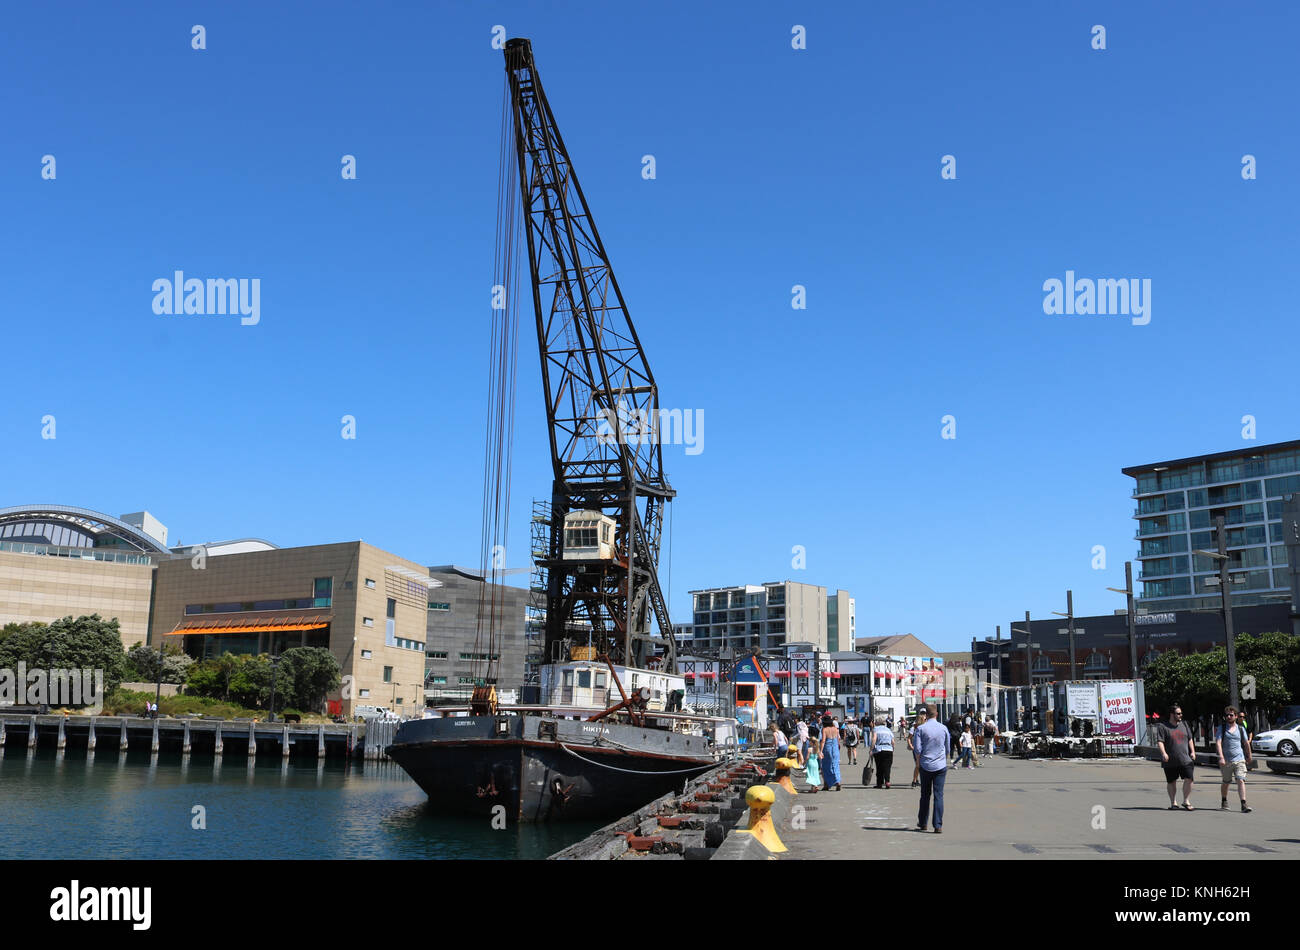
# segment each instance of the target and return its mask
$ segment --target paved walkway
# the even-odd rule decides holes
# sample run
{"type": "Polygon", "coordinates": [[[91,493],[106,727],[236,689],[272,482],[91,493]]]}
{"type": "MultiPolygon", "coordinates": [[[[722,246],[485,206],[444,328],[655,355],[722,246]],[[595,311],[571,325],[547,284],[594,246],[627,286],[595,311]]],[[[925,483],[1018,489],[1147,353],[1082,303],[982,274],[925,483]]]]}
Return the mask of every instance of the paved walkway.
{"type": "MultiPolygon", "coordinates": [[[[915,832],[920,790],[910,788],[911,757],[905,748],[895,764],[893,789],[877,790],[860,785],[861,766],[843,765],[843,791],[798,795],[795,807],[804,806],[805,828],[781,828],[782,839],[795,859],[943,858],[947,859],[1036,858],[1300,858],[1300,777],[1277,775],[1262,765],[1248,776],[1247,795],[1252,814],[1240,813],[1235,786],[1229,788],[1229,811],[1220,811],[1218,769],[1199,768],[1191,801],[1195,812],[1170,812],[1163,775],[1157,763],[1139,759],[1023,760],[998,754],[973,771],[950,767],[946,786],[944,834],[915,832]]],[[[804,791],[803,773],[796,773],[796,787],[804,791]]]]}

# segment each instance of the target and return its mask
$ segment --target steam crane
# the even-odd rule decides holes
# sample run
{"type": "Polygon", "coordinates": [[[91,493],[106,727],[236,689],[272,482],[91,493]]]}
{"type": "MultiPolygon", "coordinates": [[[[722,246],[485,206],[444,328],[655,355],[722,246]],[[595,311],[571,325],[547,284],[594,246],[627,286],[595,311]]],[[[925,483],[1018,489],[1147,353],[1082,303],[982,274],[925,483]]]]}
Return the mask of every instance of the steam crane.
{"type": "Polygon", "coordinates": [[[678,674],[672,629],[657,573],[665,510],[674,493],[663,474],[658,389],[535,68],[528,40],[507,41],[497,220],[496,272],[505,282],[494,287],[483,511],[483,577],[473,667],[477,683],[467,707],[443,707],[441,716],[402,723],[386,752],[425,790],[433,807],[481,817],[504,809],[516,821],[583,819],[625,814],[738,753],[736,720],[681,709],[687,678],[678,674]],[[535,558],[547,597],[538,702],[498,703],[498,629],[506,624],[498,555],[508,534],[518,317],[524,255],[516,247],[521,229],[525,236],[550,440],[553,482],[544,543],[535,558]]]}
{"type": "Polygon", "coordinates": [[[676,646],[657,571],[665,508],[675,494],[664,475],[658,434],[659,402],[657,386],[602,241],[539,78],[528,39],[509,39],[504,46],[520,193],[550,439],[553,473],[549,552],[538,564],[547,568],[545,658],[550,661],[566,658],[570,646],[585,644],[614,662],[642,669],[658,664],[667,673],[676,673],[676,646]],[[648,621],[652,612],[659,634],[652,634],[648,621]]]}

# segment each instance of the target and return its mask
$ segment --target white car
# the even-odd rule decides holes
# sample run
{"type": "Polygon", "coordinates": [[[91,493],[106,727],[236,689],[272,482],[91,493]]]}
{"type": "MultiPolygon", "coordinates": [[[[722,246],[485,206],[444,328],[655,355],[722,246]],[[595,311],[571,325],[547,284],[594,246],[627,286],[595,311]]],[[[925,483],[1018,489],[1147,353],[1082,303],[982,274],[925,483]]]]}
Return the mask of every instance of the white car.
{"type": "Polygon", "coordinates": [[[1252,751],[1265,755],[1274,754],[1286,756],[1296,755],[1300,748],[1300,720],[1295,720],[1280,727],[1262,732],[1255,736],[1252,741],[1252,751]]]}

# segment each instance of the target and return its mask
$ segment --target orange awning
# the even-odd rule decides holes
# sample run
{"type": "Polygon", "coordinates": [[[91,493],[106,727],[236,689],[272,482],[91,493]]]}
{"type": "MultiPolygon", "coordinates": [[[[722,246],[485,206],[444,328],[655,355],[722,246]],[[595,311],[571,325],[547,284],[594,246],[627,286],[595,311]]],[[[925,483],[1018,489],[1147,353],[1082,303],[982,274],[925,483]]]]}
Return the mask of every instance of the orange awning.
{"type": "Polygon", "coordinates": [[[232,634],[252,634],[266,632],[302,631],[323,629],[329,626],[332,616],[328,615],[301,616],[281,616],[258,618],[225,618],[202,621],[185,621],[165,636],[232,634]]]}

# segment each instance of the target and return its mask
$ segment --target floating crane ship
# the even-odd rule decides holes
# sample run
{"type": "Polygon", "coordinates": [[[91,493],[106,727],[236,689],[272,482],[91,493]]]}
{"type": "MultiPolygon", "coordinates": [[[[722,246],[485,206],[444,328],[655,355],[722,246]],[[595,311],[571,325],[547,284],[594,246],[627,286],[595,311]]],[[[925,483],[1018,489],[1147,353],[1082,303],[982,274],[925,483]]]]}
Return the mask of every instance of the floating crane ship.
{"type": "Polygon", "coordinates": [[[498,214],[497,266],[504,305],[494,309],[483,523],[484,580],[495,580],[508,522],[517,319],[513,306],[521,258],[514,246],[523,230],[554,471],[545,550],[536,559],[546,594],[538,702],[508,707],[497,702],[498,584],[484,583],[477,656],[486,657],[469,706],[401,725],[387,751],[443,810],[488,816],[501,804],[515,821],[616,816],[641,806],[736,753],[736,721],[681,712],[685,681],[677,672],[677,649],[657,571],[665,509],[675,494],[664,475],[657,426],[659,391],[536,70],[529,40],[512,38],[504,46],[507,82],[498,214]]]}

